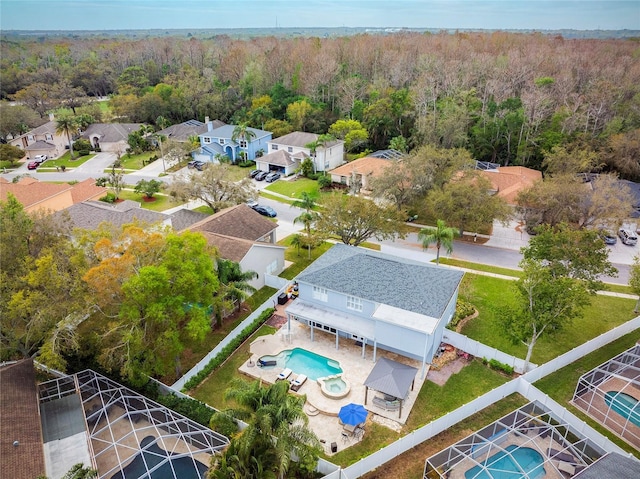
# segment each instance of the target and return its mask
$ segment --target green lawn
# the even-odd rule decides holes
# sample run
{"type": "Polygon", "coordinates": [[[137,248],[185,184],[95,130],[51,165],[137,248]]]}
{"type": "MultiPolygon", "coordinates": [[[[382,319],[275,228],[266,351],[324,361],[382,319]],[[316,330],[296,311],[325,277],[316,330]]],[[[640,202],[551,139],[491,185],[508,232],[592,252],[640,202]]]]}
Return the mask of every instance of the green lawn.
{"type": "Polygon", "coordinates": [[[624,449],[638,456],[639,452],[590,418],[580,410],[568,403],[572,398],[580,376],[634,345],[638,340],[638,332],[634,331],[591,353],[535,383],[535,386],[557,401],[562,405],[624,449]]]}
{"type": "Polygon", "coordinates": [[[300,198],[302,193],[305,192],[313,196],[319,197],[319,190],[317,181],[304,178],[298,178],[297,180],[289,181],[277,181],[266,187],[265,190],[277,193],[289,197],[294,201],[300,198]]]}
{"type": "Polygon", "coordinates": [[[65,166],[65,168],[74,168],[81,165],[95,156],[95,154],[91,154],[80,157],[76,157],[76,160],[71,160],[70,152],[68,151],[59,158],[54,160],[48,160],[37,170],[42,172],[49,171],[55,171],[57,167],[65,166]]]}
{"type": "Polygon", "coordinates": [[[454,259],[440,257],[440,263],[444,265],[450,265],[482,272],[486,272],[509,276],[516,277],[520,277],[522,273],[520,270],[517,270],[470,262],[454,259]]]}
{"type": "Polygon", "coordinates": [[[288,279],[293,279],[302,271],[332,246],[332,243],[325,242],[321,245],[311,250],[311,258],[309,260],[308,251],[301,247],[299,253],[295,247],[290,247],[291,235],[278,242],[279,245],[288,247],[285,253],[285,260],[293,262],[294,263],[284,270],[279,276],[288,279]]]}
{"type": "MultiPolygon", "coordinates": [[[[474,304],[480,313],[478,317],[465,325],[461,332],[471,338],[523,359],[526,354],[526,347],[520,344],[514,345],[505,335],[498,322],[496,314],[501,305],[512,303],[516,297],[511,281],[467,273],[463,281],[460,297],[474,304]]],[[[633,311],[635,300],[597,295],[591,298],[593,303],[584,310],[583,317],[576,320],[554,335],[541,338],[535,347],[532,358],[533,363],[541,364],[635,317],[633,311]]]]}
{"type": "Polygon", "coordinates": [[[154,201],[146,201],[144,194],[138,194],[131,190],[122,190],[119,195],[121,199],[135,201],[141,204],[141,207],[147,209],[154,211],[161,212],[178,205],[167,195],[157,194],[154,195],[154,201]]]}
{"type": "MultiPolygon", "coordinates": [[[[142,162],[146,162],[151,156],[160,156],[160,151],[150,151],[139,154],[131,155],[125,154],[120,158],[121,163],[121,167],[126,170],[138,170],[145,166],[142,162]]],[[[161,161],[160,159],[155,161],[161,161]]]]}

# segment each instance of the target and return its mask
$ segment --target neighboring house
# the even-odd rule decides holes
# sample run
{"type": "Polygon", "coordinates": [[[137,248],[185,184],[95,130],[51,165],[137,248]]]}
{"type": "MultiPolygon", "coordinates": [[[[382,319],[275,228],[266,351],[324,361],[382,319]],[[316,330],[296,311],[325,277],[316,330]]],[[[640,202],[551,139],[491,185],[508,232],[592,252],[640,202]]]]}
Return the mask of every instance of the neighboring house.
{"type": "Polygon", "coordinates": [[[195,160],[218,163],[217,155],[224,155],[228,157],[232,163],[236,163],[240,157],[240,152],[245,152],[247,160],[255,160],[257,155],[259,155],[266,150],[268,141],[272,138],[272,132],[252,128],[248,128],[252,135],[244,139],[231,140],[237,125],[226,125],[216,128],[212,121],[207,124],[207,131],[199,135],[201,148],[192,155],[195,160]]]}
{"type": "Polygon", "coordinates": [[[124,154],[129,146],[128,139],[129,134],[140,129],[143,125],[139,123],[114,123],[110,124],[96,123],[89,126],[81,135],[82,138],[89,140],[94,149],[99,149],[104,152],[110,152],[124,154]]]}
{"type": "Polygon", "coordinates": [[[362,342],[363,352],[366,345],[373,346],[373,361],[379,348],[421,361],[423,378],[426,364],[430,363],[441,342],[444,329],[454,316],[459,286],[464,274],[459,271],[397,257],[366,249],[337,243],[296,277],[300,295],[286,310],[288,321],[296,320],[309,325],[312,340],[316,329],[335,335],[336,348],[341,340],[362,342]]]}
{"type": "Polygon", "coordinates": [[[242,271],[253,271],[259,274],[257,278],[248,282],[258,290],[265,285],[265,274],[277,275],[284,270],[284,256],[285,248],[276,244],[276,238],[275,231],[278,224],[265,218],[246,205],[242,204],[225,209],[192,225],[188,229],[192,231],[201,233],[206,237],[209,244],[216,247],[222,257],[239,263],[242,271]]]}
{"type": "Polygon", "coordinates": [[[40,415],[36,382],[32,359],[25,359],[11,363],[4,363],[0,365],[0,438],[0,475],[5,478],[20,479],[33,479],[37,477],[42,477],[46,474],[42,426],[40,415]]]}
{"type": "Polygon", "coordinates": [[[158,135],[163,135],[169,140],[183,143],[189,141],[190,137],[196,136],[198,137],[209,130],[208,124],[212,124],[212,129],[220,128],[226,124],[222,121],[216,120],[211,121],[207,116],[204,123],[194,119],[186,121],[182,123],[170,126],[157,132],[158,135]]]}
{"type": "Polygon", "coordinates": [[[383,175],[385,169],[396,164],[396,160],[368,156],[351,161],[330,171],[332,182],[351,186],[355,182],[355,190],[367,193],[371,193],[371,180],[383,175]]]}
{"type": "Polygon", "coordinates": [[[24,177],[16,183],[8,182],[5,178],[0,178],[0,201],[6,201],[9,193],[13,194],[24,207],[27,212],[43,209],[54,211],[59,211],[87,200],[96,200],[107,194],[107,189],[96,185],[95,180],[90,178],[73,185],[66,183],[58,184],[41,182],[33,178],[24,177]]]}
{"type": "Polygon", "coordinates": [[[116,203],[112,204],[98,201],[89,201],[74,205],[64,210],[68,214],[74,227],[83,229],[94,230],[102,223],[107,222],[112,224],[117,227],[137,221],[150,224],[160,223],[170,226],[171,224],[169,216],[164,214],[141,208],[139,204],[130,200],[126,200],[120,203],[116,203]]]}
{"type": "Polygon", "coordinates": [[[265,171],[276,171],[280,173],[284,176],[288,176],[296,172],[303,160],[309,156],[303,152],[299,152],[292,154],[284,150],[277,150],[256,159],[256,168],[265,171]]]}
{"type": "Polygon", "coordinates": [[[631,198],[633,211],[630,217],[636,219],[640,218],[640,183],[633,182],[628,180],[619,180],[619,184],[626,186],[631,192],[632,197],[631,198]]]}
{"type": "Polygon", "coordinates": [[[507,204],[514,206],[516,205],[516,197],[520,192],[530,188],[535,183],[542,180],[542,173],[539,171],[520,166],[498,166],[497,168],[482,170],[481,174],[490,180],[492,185],[492,193],[504,199],[507,204]]]}
{"type": "MultiPolygon", "coordinates": [[[[334,140],[316,149],[315,154],[312,154],[311,148],[307,146],[317,141],[320,135],[314,133],[300,132],[293,132],[268,142],[268,146],[267,155],[261,158],[256,159],[257,168],[266,171],[274,170],[285,173],[283,166],[280,162],[283,156],[270,156],[275,152],[283,151],[287,153],[287,161],[292,160],[297,163],[296,167],[306,158],[310,158],[314,161],[315,171],[328,171],[333,169],[344,163],[344,141],[340,140],[334,140]],[[270,159],[277,160],[271,163],[270,159]]],[[[295,168],[289,168],[285,171],[293,171],[295,168]]]]}
{"type": "Polygon", "coordinates": [[[65,153],[69,146],[67,137],[65,133],[56,133],[57,124],[52,113],[49,117],[50,121],[22,135],[8,141],[11,145],[16,146],[26,151],[27,158],[31,159],[38,155],[46,155],[50,158],[56,158],[65,153]]]}

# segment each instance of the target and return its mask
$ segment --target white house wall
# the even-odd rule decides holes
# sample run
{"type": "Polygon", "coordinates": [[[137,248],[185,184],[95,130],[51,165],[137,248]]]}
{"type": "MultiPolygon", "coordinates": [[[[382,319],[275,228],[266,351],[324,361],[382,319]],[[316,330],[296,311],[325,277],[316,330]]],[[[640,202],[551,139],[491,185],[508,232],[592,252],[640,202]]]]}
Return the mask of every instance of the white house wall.
{"type": "Polygon", "coordinates": [[[243,272],[250,271],[254,271],[258,274],[258,278],[248,281],[250,285],[257,289],[259,289],[265,286],[265,273],[277,275],[283,271],[284,267],[284,248],[276,246],[270,246],[254,245],[239,263],[243,272]],[[272,270],[267,269],[272,267],[276,268],[272,270]]]}

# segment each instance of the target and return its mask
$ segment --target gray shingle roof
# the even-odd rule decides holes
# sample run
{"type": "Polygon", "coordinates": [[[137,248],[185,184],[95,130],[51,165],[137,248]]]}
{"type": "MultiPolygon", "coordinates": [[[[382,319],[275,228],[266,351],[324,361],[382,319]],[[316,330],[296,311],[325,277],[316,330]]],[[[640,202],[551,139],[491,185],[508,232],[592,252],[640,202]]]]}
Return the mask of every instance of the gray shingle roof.
{"type": "MultiPolygon", "coordinates": [[[[307,144],[313,143],[318,139],[320,135],[313,133],[296,131],[277,138],[270,141],[271,144],[276,144],[280,145],[293,146],[301,148],[305,148],[307,144]]],[[[329,147],[342,142],[341,140],[334,140],[326,143],[325,148],[329,147]]]]}
{"type": "Polygon", "coordinates": [[[100,143],[109,143],[128,140],[128,135],[134,131],[138,131],[143,124],[137,123],[118,123],[108,124],[96,123],[89,126],[86,131],[81,134],[82,138],[88,138],[94,135],[100,135],[100,143]]]}
{"type": "Polygon", "coordinates": [[[271,233],[278,226],[277,223],[271,221],[265,218],[245,204],[242,204],[224,209],[189,227],[190,231],[208,232],[220,235],[244,239],[252,241],[258,241],[271,233]]]}
{"type": "Polygon", "coordinates": [[[55,145],[43,140],[39,140],[29,145],[24,149],[28,151],[41,150],[48,150],[55,149],[55,145]]]}
{"type": "Polygon", "coordinates": [[[374,367],[365,381],[364,385],[374,390],[402,399],[407,396],[418,370],[414,367],[382,357],[377,360],[374,367]]]}
{"type": "Polygon", "coordinates": [[[263,156],[263,157],[256,159],[256,161],[263,162],[267,162],[271,165],[283,166],[284,167],[289,166],[295,164],[295,160],[292,160],[292,155],[287,152],[283,150],[279,150],[263,156]]]}
{"type": "Polygon", "coordinates": [[[628,457],[615,453],[609,453],[581,472],[575,475],[575,479],[594,479],[617,478],[636,478],[640,477],[640,461],[634,458],[628,457]]]}
{"type": "Polygon", "coordinates": [[[95,229],[103,222],[108,222],[118,226],[134,222],[135,220],[147,223],[154,223],[166,221],[169,217],[168,215],[140,208],[136,202],[127,201],[114,205],[96,201],[87,201],[73,205],[62,211],[67,211],[74,227],[86,229],[95,229]]]}
{"type": "Polygon", "coordinates": [[[362,248],[358,248],[341,244],[336,244],[298,276],[298,281],[304,282],[334,291],[436,318],[441,317],[463,277],[463,273],[459,271],[397,257],[362,248]]]}
{"type": "MultiPolygon", "coordinates": [[[[211,137],[229,139],[233,136],[233,133],[237,125],[224,125],[224,126],[217,128],[210,132],[206,133],[206,136],[211,137]]],[[[251,141],[267,136],[271,134],[271,132],[266,131],[254,128],[246,128],[255,134],[251,141]]]]}
{"type": "Polygon", "coordinates": [[[177,231],[181,231],[198,222],[202,220],[209,215],[186,209],[180,209],[170,215],[172,227],[177,231]]]}

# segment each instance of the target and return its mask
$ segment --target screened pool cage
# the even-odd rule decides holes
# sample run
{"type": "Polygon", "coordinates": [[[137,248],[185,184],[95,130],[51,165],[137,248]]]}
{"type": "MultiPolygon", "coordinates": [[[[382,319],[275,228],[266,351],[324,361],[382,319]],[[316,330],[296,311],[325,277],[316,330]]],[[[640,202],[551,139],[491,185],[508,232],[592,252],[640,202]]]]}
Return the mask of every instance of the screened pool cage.
{"type": "Polygon", "coordinates": [[[604,455],[605,451],[588,439],[583,437],[569,425],[558,420],[544,407],[535,401],[518,409],[442,451],[428,458],[425,464],[424,479],[457,478],[467,479],[497,477],[518,477],[526,479],[536,479],[541,477],[561,479],[576,474],[604,455]]]}
{"type": "Polygon", "coordinates": [[[91,370],[86,370],[76,374],[39,384],[39,396],[42,403],[58,400],[74,394],[80,396],[89,441],[88,445],[100,478],[183,478],[204,479],[213,454],[226,446],[229,442],[227,438],[91,370]]]}
{"type": "Polygon", "coordinates": [[[640,450],[640,343],[636,345],[581,376],[578,382],[573,398],[572,403],[594,419],[635,447],[640,450]]]}

